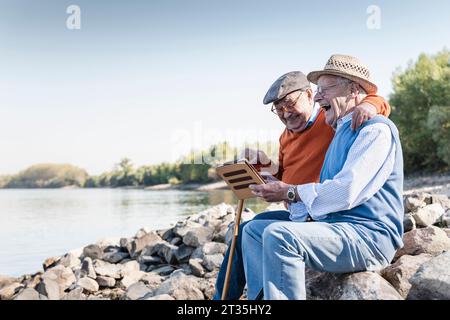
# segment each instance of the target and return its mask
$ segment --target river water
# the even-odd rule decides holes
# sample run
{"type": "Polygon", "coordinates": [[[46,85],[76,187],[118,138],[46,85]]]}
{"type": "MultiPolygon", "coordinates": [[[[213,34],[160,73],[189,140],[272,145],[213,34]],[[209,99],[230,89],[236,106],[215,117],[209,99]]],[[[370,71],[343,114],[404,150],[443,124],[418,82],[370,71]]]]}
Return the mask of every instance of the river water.
{"type": "MultiPolygon", "coordinates": [[[[70,250],[82,247],[104,238],[125,237],[132,237],[138,229],[145,226],[155,230],[169,227],[186,216],[220,203],[236,204],[237,200],[229,190],[217,190],[205,192],[172,190],[158,191],[111,189],[2,189],[0,193],[0,274],[15,276],[35,272],[42,269],[42,262],[47,258],[65,253],[70,250]]],[[[245,206],[257,212],[263,210],[268,204],[258,200],[252,199],[247,201],[245,206]]]]}

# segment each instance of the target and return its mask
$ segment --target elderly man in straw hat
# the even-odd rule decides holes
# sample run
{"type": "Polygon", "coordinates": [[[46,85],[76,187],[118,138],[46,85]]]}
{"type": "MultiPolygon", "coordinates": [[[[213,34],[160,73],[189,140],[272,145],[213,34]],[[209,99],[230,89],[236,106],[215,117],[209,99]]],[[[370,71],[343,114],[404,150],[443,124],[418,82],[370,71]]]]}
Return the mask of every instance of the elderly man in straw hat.
{"type": "MultiPolygon", "coordinates": [[[[315,182],[319,182],[320,171],[329,145],[334,135],[334,130],[325,123],[325,112],[319,105],[314,103],[314,94],[306,75],[299,71],[294,71],[283,75],[271,85],[264,98],[264,105],[272,104],[272,111],[286,126],[280,138],[278,163],[271,161],[262,151],[254,150],[249,150],[240,157],[247,156],[252,163],[264,172],[270,171],[274,175],[271,180],[278,179],[289,185],[297,185],[315,182]]],[[[227,293],[227,299],[238,299],[242,294],[246,283],[242,255],[242,230],[247,222],[240,224],[239,234],[229,280],[229,289],[227,293]]],[[[356,108],[353,114],[352,126],[357,128],[365,121],[374,117],[377,113],[388,116],[390,111],[390,106],[383,98],[374,94],[366,96],[356,108]]],[[[216,286],[215,300],[221,299],[223,291],[227,267],[230,254],[229,247],[217,277],[216,286]]],[[[264,219],[289,221],[290,215],[288,210],[262,212],[255,216],[256,220],[264,219]]],[[[283,201],[286,197],[286,191],[284,194],[276,193],[268,195],[267,201],[283,201]]]]}
{"type": "Polygon", "coordinates": [[[333,55],[328,61],[323,71],[310,72],[308,79],[319,86],[315,99],[325,111],[326,121],[336,132],[326,154],[320,176],[320,182],[297,185],[289,185],[283,182],[274,182],[264,185],[251,187],[256,195],[265,198],[272,193],[293,191],[293,197],[288,199],[289,203],[290,221],[252,220],[243,228],[242,249],[249,299],[255,299],[262,290],[265,299],[305,299],[305,265],[319,271],[342,273],[381,269],[389,264],[398,248],[402,247],[403,222],[403,165],[402,150],[397,129],[393,123],[385,117],[377,116],[366,122],[355,131],[351,129],[351,119],[358,100],[377,91],[377,86],[371,82],[368,68],[356,58],[342,55],[333,55]],[[309,216],[314,222],[305,223],[309,216]]]}

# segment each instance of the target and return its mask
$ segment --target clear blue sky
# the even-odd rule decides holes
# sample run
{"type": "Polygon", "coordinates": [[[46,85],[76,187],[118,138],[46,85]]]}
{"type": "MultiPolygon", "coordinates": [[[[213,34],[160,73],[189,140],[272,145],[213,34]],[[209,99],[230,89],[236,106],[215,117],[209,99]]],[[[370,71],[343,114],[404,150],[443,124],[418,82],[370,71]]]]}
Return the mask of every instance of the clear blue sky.
{"type": "Polygon", "coordinates": [[[355,55],[368,64],[382,95],[388,96],[391,90],[391,76],[396,67],[404,67],[422,52],[433,53],[450,46],[450,4],[449,0],[413,1],[394,0],[384,1],[365,0],[339,1],[270,1],[162,0],[158,1],[42,0],[37,1],[0,0],[0,174],[14,173],[32,164],[41,162],[70,163],[86,168],[92,175],[108,170],[123,157],[130,157],[136,165],[170,161],[191,147],[200,147],[224,138],[276,139],[282,129],[281,123],[262,104],[262,98],[273,81],[283,73],[294,70],[309,71],[322,68],[331,53],[342,53],[355,55]],[[67,30],[66,25],[66,9],[71,3],[81,7],[81,30],[67,30]],[[381,8],[381,30],[369,30],[366,25],[368,6],[374,4],[381,8]],[[179,137],[183,130],[189,136],[179,137]]]}

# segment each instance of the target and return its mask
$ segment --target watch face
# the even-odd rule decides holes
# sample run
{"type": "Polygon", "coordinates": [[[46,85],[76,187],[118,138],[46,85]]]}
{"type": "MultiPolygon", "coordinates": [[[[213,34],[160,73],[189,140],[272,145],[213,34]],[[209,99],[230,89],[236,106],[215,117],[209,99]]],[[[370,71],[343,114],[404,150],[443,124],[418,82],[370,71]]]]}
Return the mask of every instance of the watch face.
{"type": "Polygon", "coordinates": [[[295,199],[295,195],[294,191],[290,190],[289,190],[287,195],[289,200],[293,200],[295,199]]]}

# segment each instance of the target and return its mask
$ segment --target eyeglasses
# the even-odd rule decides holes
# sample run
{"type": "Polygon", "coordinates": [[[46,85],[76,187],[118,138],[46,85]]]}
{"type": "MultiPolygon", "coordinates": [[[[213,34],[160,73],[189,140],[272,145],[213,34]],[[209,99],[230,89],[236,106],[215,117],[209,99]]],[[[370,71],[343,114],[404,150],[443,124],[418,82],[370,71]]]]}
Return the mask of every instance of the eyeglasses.
{"type": "Polygon", "coordinates": [[[284,112],[292,113],[296,111],[295,110],[294,108],[300,98],[305,91],[301,91],[301,92],[294,101],[293,101],[287,105],[279,107],[280,106],[276,106],[276,104],[284,103],[285,99],[279,102],[277,102],[272,105],[271,112],[277,115],[279,115],[283,113],[284,112]]]}
{"type": "Polygon", "coordinates": [[[341,84],[339,83],[325,87],[323,87],[317,86],[317,90],[316,92],[321,95],[322,95],[322,96],[326,94],[326,93],[330,88],[335,87],[341,84]]]}

